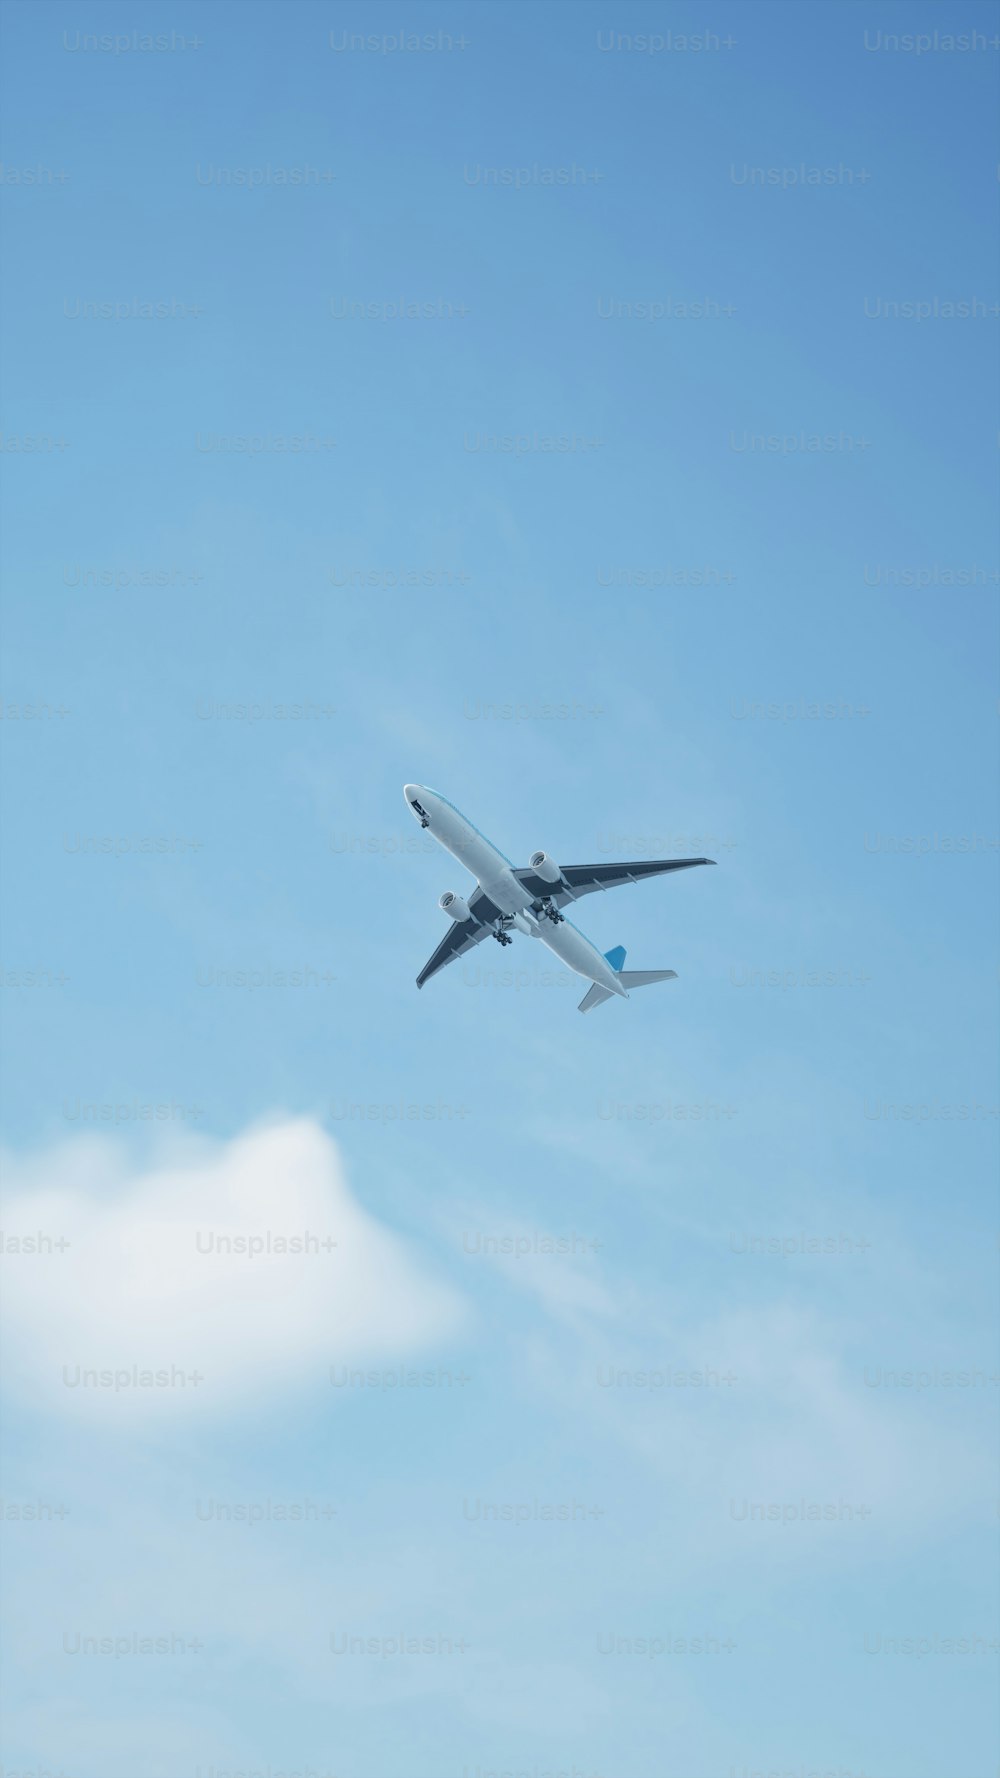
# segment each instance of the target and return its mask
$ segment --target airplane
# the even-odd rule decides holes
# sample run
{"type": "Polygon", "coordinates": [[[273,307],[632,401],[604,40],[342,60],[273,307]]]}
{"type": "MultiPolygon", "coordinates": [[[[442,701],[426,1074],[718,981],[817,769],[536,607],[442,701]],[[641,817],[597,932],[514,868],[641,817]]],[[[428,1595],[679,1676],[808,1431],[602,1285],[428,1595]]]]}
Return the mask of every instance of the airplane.
{"type": "Polygon", "coordinates": [[[453,925],[415,980],[418,988],[449,963],[491,935],[502,947],[511,944],[513,930],[540,940],[573,971],[592,983],[577,1009],[584,1013],[614,997],[629,998],[629,989],[677,977],[675,970],[624,970],[626,951],[621,945],[603,955],[560,911],[583,895],[681,869],[716,863],[705,857],[559,866],[544,852],[533,853],[526,868],[515,868],[450,801],[429,787],[409,783],[403,787],[405,801],[420,825],[477,877],[476,890],[465,897],[446,890],[438,903],[453,925]]]}

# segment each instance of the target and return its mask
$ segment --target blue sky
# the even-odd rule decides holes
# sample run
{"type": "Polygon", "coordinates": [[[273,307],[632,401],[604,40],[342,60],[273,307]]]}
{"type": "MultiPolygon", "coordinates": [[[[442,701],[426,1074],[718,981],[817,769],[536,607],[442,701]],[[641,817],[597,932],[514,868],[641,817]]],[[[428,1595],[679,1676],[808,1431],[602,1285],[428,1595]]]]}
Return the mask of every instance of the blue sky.
{"type": "Polygon", "coordinates": [[[5,1236],[3,1770],[86,1778],[223,1778],[238,1771],[334,1778],[752,1778],[992,1778],[999,1760],[997,1666],[996,744],[997,528],[996,7],[841,5],[602,6],[7,6],[5,44],[4,995],[5,1236]],[[582,929],[679,980],[579,1020],[580,983],[530,941],[482,948],[416,993],[462,870],[422,839],[401,799],[405,780],[434,784],[519,863],[540,847],[564,862],[707,852],[720,865],[582,904],[582,929]]]}

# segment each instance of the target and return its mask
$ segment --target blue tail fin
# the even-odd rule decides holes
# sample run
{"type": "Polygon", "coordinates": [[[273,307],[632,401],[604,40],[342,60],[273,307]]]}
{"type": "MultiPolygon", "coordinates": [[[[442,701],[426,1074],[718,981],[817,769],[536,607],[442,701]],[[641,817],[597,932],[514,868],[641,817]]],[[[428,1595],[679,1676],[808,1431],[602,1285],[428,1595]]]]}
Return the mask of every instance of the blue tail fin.
{"type": "Polygon", "coordinates": [[[626,954],[626,948],[620,945],[605,953],[606,960],[616,972],[620,972],[625,962],[626,954]]]}

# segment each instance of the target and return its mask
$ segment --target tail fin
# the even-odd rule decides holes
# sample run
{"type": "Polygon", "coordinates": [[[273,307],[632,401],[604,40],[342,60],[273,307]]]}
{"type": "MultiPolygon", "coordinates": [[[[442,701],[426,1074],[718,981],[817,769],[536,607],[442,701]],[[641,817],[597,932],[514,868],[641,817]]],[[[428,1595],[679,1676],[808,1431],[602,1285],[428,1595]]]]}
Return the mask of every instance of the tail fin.
{"type": "MultiPolygon", "coordinates": [[[[622,967],[626,954],[625,947],[619,946],[605,954],[607,960],[616,972],[625,990],[657,982],[676,978],[676,972],[671,970],[625,971],[622,967]]],[[[613,996],[612,991],[595,983],[588,991],[578,1008],[579,1012],[587,1012],[613,996]]]]}

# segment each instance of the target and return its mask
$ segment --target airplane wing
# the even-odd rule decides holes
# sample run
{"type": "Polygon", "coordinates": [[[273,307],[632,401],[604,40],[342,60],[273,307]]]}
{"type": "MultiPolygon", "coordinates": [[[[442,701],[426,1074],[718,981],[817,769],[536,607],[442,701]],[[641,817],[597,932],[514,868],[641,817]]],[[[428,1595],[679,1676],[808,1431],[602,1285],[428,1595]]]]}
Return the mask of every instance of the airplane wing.
{"type": "Polygon", "coordinates": [[[562,908],[579,897],[597,890],[607,890],[625,883],[633,883],[673,871],[716,862],[704,857],[682,859],[648,860],[560,866],[561,880],[557,885],[549,885],[530,868],[516,869],[514,873],[527,893],[540,900],[550,897],[557,908],[562,908]]]}
{"type": "Polygon", "coordinates": [[[491,928],[472,920],[461,922],[454,922],[416,979],[417,988],[421,988],[428,979],[453,960],[469,952],[483,939],[490,935],[491,928]]]}

